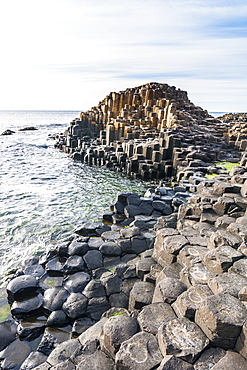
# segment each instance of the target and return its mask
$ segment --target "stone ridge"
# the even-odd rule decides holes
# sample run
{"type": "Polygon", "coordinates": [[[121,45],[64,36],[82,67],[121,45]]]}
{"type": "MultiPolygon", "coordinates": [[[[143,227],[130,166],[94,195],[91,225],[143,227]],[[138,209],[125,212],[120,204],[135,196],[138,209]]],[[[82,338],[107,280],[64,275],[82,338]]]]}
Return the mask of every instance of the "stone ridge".
{"type": "Polygon", "coordinates": [[[156,83],[149,83],[138,87],[127,89],[118,93],[111,93],[96,106],[87,112],[81,113],[80,118],[73,120],[63,135],[59,137],[56,146],[76,159],[85,163],[103,166],[119,172],[123,172],[130,176],[148,180],[152,179],[157,180],[165,177],[170,178],[188,166],[190,170],[195,168],[206,173],[208,168],[213,162],[222,158],[231,159],[233,155],[233,149],[228,143],[225,135],[229,126],[225,124],[220,120],[210,116],[206,110],[196,106],[189,100],[186,92],[166,84],[156,83]]]}

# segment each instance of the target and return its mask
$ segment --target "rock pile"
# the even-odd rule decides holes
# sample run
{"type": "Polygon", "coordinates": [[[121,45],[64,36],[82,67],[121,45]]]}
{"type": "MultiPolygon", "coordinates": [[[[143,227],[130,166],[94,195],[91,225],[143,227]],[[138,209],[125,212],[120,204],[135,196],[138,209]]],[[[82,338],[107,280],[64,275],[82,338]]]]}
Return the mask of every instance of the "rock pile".
{"type": "Polygon", "coordinates": [[[245,113],[230,113],[224,115],[220,117],[218,117],[226,126],[227,127],[228,125],[228,131],[224,134],[227,138],[229,144],[230,146],[239,148],[241,151],[245,151],[247,147],[247,114],[245,113]]]}
{"type": "Polygon", "coordinates": [[[58,140],[56,146],[65,152],[70,154],[75,159],[91,165],[105,166],[116,171],[123,172],[130,176],[148,180],[153,179],[170,178],[185,168],[191,171],[197,170],[206,173],[209,165],[220,158],[231,159],[233,155],[233,149],[229,150],[229,146],[225,137],[226,126],[222,121],[211,116],[206,111],[190,102],[186,92],[166,84],[150,83],[141,86],[116,93],[111,93],[95,107],[84,113],[77,119],[71,122],[70,126],[58,140]]]}
{"type": "Polygon", "coordinates": [[[120,193],[112,207],[112,211],[104,216],[114,222],[111,226],[98,223],[86,224],[66,243],[61,244],[44,256],[30,260],[9,283],[7,288],[13,319],[0,324],[1,348],[0,356],[2,369],[42,370],[47,369],[98,369],[100,363],[100,369],[196,369],[233,369],[244,370],[247,366],[247,219],[247,168],[235,167],[229,175],[221,175],[213,179],[201,178],[200,182],[194,185],[196,190],[179,205],[177,192],[186,194],[186,182],[180,184],[179,192],[165,187],[148,191],[144,197],[129,193],[120,193]],[[146,215],[145,198],[149,206],[160,202],[171,207],[171,213],[164,212],[162,207],[149,209],[146,215]],[[129,206],[139,208],[144,214],[129,211],[129,206]],[[167,197],[173,198],[174,202],[166,203],[167,197]]]}

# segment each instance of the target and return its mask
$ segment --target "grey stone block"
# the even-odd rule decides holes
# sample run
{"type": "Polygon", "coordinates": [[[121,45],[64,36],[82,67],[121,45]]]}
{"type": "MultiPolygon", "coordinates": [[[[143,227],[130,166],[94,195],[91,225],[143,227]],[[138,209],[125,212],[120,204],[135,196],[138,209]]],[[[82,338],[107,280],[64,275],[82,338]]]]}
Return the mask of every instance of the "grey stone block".
{"type": "Polygon", "coordinates": [[[154,287],[153,284],[145,282],[136,282],[130,292],[129,303],[129,311],[132,311],[136,309],[141,309],[142,307],[151,303],[154,291],[154,287]]]}
{"type": "Polygon", "coordinates": [[[77,339],[73,339],[65,341],[57,346],[51,353],[48,357],[47,362],[53,366],[57,365],[61,362],[61,358],[64,361],[70,358],[70,357],[76,349],[80,346],[81,346],[79,340],[77,339]]]}
{"type": "Polygon", "coordinates": [[[239,293],[243,286],[247,286],[247,278],[234,272],[228,272],[219,275],[214,278],[209,280],[208,284],[210,288],[213,292],[215,294],[223,292],[224,293],[228,293],[236,297],[237,298],[239,293]]]}
{"type": "Polygon", "coordinates": [[[113,274],[110,272],[105,272],[101,277],[101,281],[104,287],[105,287],[106,295],[108,296],[114,293],[119,293],[120,291],[121,280],[117,275],[113,274]]]}
{"type": "Polygon", "coordinates": [[[203,259],[205,255],[208,251],[207,248],[195,245],[187,245],[181,249],[178,256],[177,257],[177,261],[180,265],[185,267],[188,266],[194,265],[196,263],[202,262],[203,259]]]}
{"type": "Polygon", "coordinates": [[[179,295],[183,293],[187,288],[186,287],[182,282],[181,280],[175,278],[171,278],[167,277],[159,282],[156,286],[154,292],[153,296],[152,303],[161,302],[171,303],[175,301],[179,295]]]}
{"type": "Polygon", "coordinates": [[[194,369],[193,365],[189,364],[189,363],[182,360],[173,355],[165,355],[160,365],[157,369],[158,370],[192,370],[194,369]]]}
{"type": "Polygon", "coordinates": [[[141,332],[136,334],[129,339],[122,343],[120,348],[116,355],[115,364],[116,362],[117,369],[136,370],[141,368],[146,370],[150,370],[154,368],[160,363],[162,359],[162,355],[160,351],[156,337],[150,333],[141,332]]]}
{"type": "Polygon", "coordinates": [[[116,354],[120,347],[121,343],[130,338],[137,333],[139,328],[137,320],[124,314],[125,315],[119,315],[110,317],[103,327],[103,331],[102,335],[100,339],[101,349],[109,356],[114,359],[116,354]]]}
{"type": "Polygon", "coordinates": [[[17,338],[16,340],[9,344],[0,354],[1,364],[2,369],[14,369],[20,367],[20,366],[24,360],[28,357],[31,352],[31,348],[28,342],[18,340],[17,338]]]}
{"type": "Polygon", "coordinates": [[[87,308],[88,299],[82,294],[80,293],[71,293],[70,295],[65,302],[62,307],[63,311],[67,314],[67,316],[73,319],[76,319],[81,317],[85,315],[87,308]]]}
{"type": "Polygon", "coordinates": [[[213,250],[208,251],[205,255],[203,259],[203,264],[211,271],[217,274],[220,274],[227,271],[235,261],[237,261],[242,258],[243,258],[243,254],[241,253],[229,246],[220,246],[213,250]]]}
{"type": "Polygon", "coordinates": [[[10,319],[0,323],[0,352],[12,342],[16,339],[17,333],[17,323],[13,320],[10,319]]]}
{"type": "Polygon", "coordinates": [[[242,328],[240,335],[237,340],[235,348],[236,351],[240,354],[246,359],[247,359],[247,322],[246,320],[242,328]]]}
{"type": "Polygon", "coordinates": [[[213,295],[212,291],[206,286],[198,285],[190,288],[181,294],[172,305],[173,310],[174,310],[178,317],[185,317],[191,320],[192,321],[194,321],[195,313],[196,311],[199,307],[202,301],[208,296],[213,295]]]}
{"type": "Polygon", "coordinates": [[[229,270],[239,274],[247,278],[247,259],[246,257],[236,262],[234,262],[232,266],[229,270]]]}
{"type": "Polygon", "coordinates": [[[99,268],[103,266],[103,260],[102,253],[96,250],[90,250],[83,257],[85,262],[88,269],[89,270],[91,270],[99,268]]]}
{"type": "Polygon", "coordinates": [[[163,324],[159,327],[158,334],[158,338],[160,349],[163,355],[174,355],[177,357],[190,363],[193,363],[199,357],[201,353],[209,344],[209,340],[197,324],[192,322],[185,318],[178,318],[163,324]]]}
{"type": "Polygon", "coordinates": [[[154,303],[143,307],[137,318],[139,324],[142,331],[145,331],[151,333],[155,335],[158,333],[158,329],[160,325],[164,322],[167,322],[176,318],[176,315],[170,305],[166,303],[162,302],[157,302],[159,303],[154,303]]]}
{"type": "Polygon", "coordinates": [[[90,355],[85,356],[85,358],[81,360],[78,364],[77,368],[79,369],[83,369],[98,370],[99,368],[99,363],[100,365],[100,369],[103,370],[114,370],[115,368],[115,364],[113,360],[106,355],[106,354],[99,350],[96,351],[96,352],[90,355]]]}
{"type": "Polygon", "coordinates": [[[44,293],[44,301],[43,306],[50,311],[58,310],[62,308],[63,303],[65,302],[69,295],[69,292],[65,289],[62,287],[54,287],[47,289],[44,293]]]}
{"type": "Polygon", "coordinates": [[[104,297],[106,294],[104,287],[101,281],[91,280],[87,285],[83,291],[83,294],[89,299],[91,298],[104,297]]]}
{"type": "Polygon", "coordinates": [[[102,244],[101,245],[99,249],[99,250],[103,255],[108,256],[120,256],[122,252],[122,250],[116,243],[112,242],[106,242],[102,244]]]}
{"type": "Polygon", "coordinates": [[[214,367],[215,364],[224,356],[226,352],[224,349],[217,347],[215,348],[210,348],[203,352],[202,354],[199,358],[194,364],[194,369],[197,370],[209,370],[214,367]]]}
{"type": "Polygon", "coordinates": [[[110,307],[109,301],[108,301],[106,297],[96,297],[98,298],[93,298],[89,299],[87,309],[87,316],[93,319],[94,320],[99,320],[104,312],[108,310],[110,307]]]}
{"type": "Polygon", "coordinates": [[[246,319],[247,311],[244,305],[239,300],[227,293],[219,293],[212,296],[206,297],[204,301],[201,304],[195,315],[195,321],[201,328],[210,340],[214,346],[218,346],[225,349],[233,348],[238,337],[241,331],[242,326],[246,319]]]}
{"type": "Polygon", "coordinates": [[[215,273],[212,272],[208,270],[206,266],[205,266],[201,263],[197,263],[197,264],[187,267],[183,268],[180,273],[180,277],[183,283],[189,288],[190,286],[194,286],[200,284],[204,285],[208,284],[209,280],[215,277],[215,273]]]}
{"type": "Polygon", "coordinates": [[[212,369],[215,370],[223,370],[221,369],[228,370],[236,369],[239,370],[246,370],[247,366],[247,360],[237,353],[232,351],[227,351],[224,357],[223,357],[216,363],[212,369]]]}
{"type": "Polygon", "coordinates": [[[147,258],[144,258],[138,261],[136,265],[136,270],[137,276],[141,279],[143,279],[144,275],[150,272],[151,266],[155,264],[155,260],[151,257],[147,258]]]}
{"type": "Polygon", "coordinates": [[[242,239],[238,236],[233,234],[226,230],[222,229],[223,230],[218,230],[214,233],[211,234],[210,239],[208,244],[208,248],[211,249],[227,245],[233,248],[237,249],[240,245],[242,241],[242,239]]]}
{"type": "Polygon", "coordinates": [[[87,273],[83,272],[79,272],[70,276],[66,279],[64,281],[64,287],[71,293],[82,292],[83,290],[90,280],[90,276],[87,273]]]}

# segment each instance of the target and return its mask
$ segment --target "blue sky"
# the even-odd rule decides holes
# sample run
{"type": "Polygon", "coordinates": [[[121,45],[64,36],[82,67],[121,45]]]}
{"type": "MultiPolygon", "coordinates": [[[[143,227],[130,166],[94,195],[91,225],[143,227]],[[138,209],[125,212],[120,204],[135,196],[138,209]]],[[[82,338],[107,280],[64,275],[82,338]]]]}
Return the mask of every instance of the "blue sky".
{"type": "Polygon", "coordinates": [[[0,109],[38,109],[85,110],[97,104],[111,91],[118,91],[153,81],[167,83],[188,91],[191,101],[209,111],[247,111],[247,1],[209,0],[124,0],[118,2],[114,0],[9,0],[0,2],[0,43],[1,47],[0,70],[0,109]]]}

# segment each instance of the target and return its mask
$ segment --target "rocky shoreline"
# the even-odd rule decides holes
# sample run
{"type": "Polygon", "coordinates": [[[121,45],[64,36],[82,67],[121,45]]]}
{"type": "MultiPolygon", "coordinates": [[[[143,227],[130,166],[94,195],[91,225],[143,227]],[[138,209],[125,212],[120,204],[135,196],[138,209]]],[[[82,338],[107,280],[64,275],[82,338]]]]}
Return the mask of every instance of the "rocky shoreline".
{"type": "Polygon", "coordinates": [[[162,179],[157,188],[148,190],[144,196],[127,192],[118,194],[115,202],[103,216],[102,221],[85,224],[66,241],[44,255],[32,258],[9,280],[7,291],[13,318],[0,323],[0,361],[2,369],[27,370],[126,369],[192,370],[247,369],[247,171],[245,151],[245,126],[244,115],[214,119],[205,111],[189,102],[186,93],[166,85],[152,83],[120,94],[113,93],[91,111],[81,115],[81,121],[75,120],[65,134],[59,137],[57,146],[77,159],[90,164],[102,165],[138,178],[159,180],[161,176],[174,179],[171,187],[162,179]],[[238,161],[242,164],[227,171],[214,162],[220,159],[238,161]],[[136,111],[142,114],[145,108],[149,120],[140,127],[136,111]],[[161,109],[154,115],[154,100],[161,109]],[[119,123],[119,112],[125,117],[124,124],[119,123]],[[227,127],[224,123],[226,119],[231,119],[227,127]],[[122,128],[123,136],[118,135],[122,128]]]}
{"type": "Polygon", "coordinates": [[[149,190],[143,198],[134,193],[119,193],[111,212],[106,212],[102,218],[115,222],[110,226],[100,223],[85,224],[68,242],[59,245],[47,254],[26,262],[25,267],[8,283],[7,290],[13,318],[0,324],[1,342],[1,368],[6,369],[79,369],[84,368],[97,369],[100,363],[102,369],[230,369],[233,365],[239,369],[246,369],[247,359],[247,251],[246,247],[247,169],[243,167],[234,167],[230,175],[221,175],[213,180],[202,177],[195,193],[188,193],[189,182],[174,188],[164,187],[149,190]]]}

